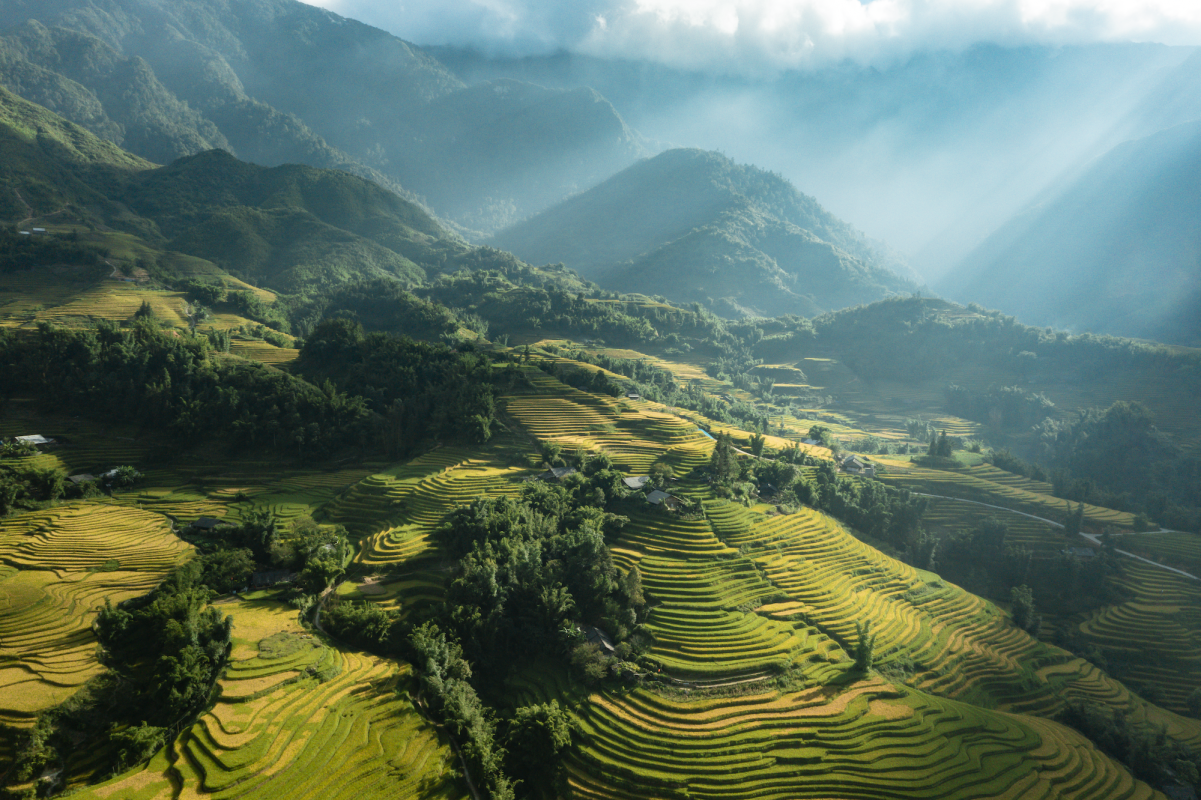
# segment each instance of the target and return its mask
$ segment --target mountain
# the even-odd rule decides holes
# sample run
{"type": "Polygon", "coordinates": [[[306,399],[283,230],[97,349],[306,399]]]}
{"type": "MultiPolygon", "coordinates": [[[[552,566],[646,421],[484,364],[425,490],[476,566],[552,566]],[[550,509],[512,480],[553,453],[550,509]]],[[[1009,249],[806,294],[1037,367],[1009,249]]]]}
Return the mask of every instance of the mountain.
{"type": "Polygon", "coordinates": [[[361,178],[340,171],[293,165],[268,168],[240,161],[223,150],[210,150],[157,167],[0,87],[0,171],[5,189],[0,196],[0,217],[13,221],[40,219],[56,223],[83,222],[95,228],[110,228],[134,234],[153,246],[208,259],[241,278],[266,283],[283,292],[300,294],[356,281],[386,279],[410,286],[425,280],[427,267],[436,268],[475,251],[435,221],[423,208],[361,178]]]}
{"type": "Polygon", "coordinates": [[[936,288],[952,297],[979,302],[1018,315],[1027,323],[1194,345],[1201,344],[1201,192],[1201,122],[1191,122],[1115,147],[1052,197],[1016,216],[979,246],[936,288]]]}
{"type": "Polygon", "coordinates": [[[0,83],[144,157],[161,163],[216,147],[268,167],[291,162],[350,171],[413,199],[425,199],[438,213],[471,229],[492,230],[543,208],[598,181],[646,154],[645,146],[605,99],[588,89],[552,89],[516,81],[497,81],[470,88],[420,48],[375,28],[293,0],[53,0],[36,3],[0,0],[0,83]]]}
{"type": "Polygon", "coordinates": [[[510,78],[552,87],[591,86],[611,101],[631,126],[650,139],[720,151],[739,161],[767,166],[801,186],[842,219],[908,253],[927,279],[942,275],[999,226],[1064,176],[1119,144],[1201,116],[1201,63],[1193,48],[1143,43],[1107,43],[1063,46],[977,44],[964,48],[924,50],[881,63],[859,65],[847,62],[760,74],[686,69],[647,60],[599,57],[567,52],[507,55],[444,47],[429,50],[466,82],[510,78]]]}
{"type": "Polygon", "coordinates": [[[721,154],[692,149],[675,149],[637,163],[599,185],[544,212],[495,234],[490,243],[532,263],[562,262],[588,278],[622,290],[661,295],[680,302],[700,302],[728,316],[795,314],[808,315],[918,289],[916,281],[893,270],[908,270],[897,257],[830,213],[778,175],[735,163],[721,154]]]}

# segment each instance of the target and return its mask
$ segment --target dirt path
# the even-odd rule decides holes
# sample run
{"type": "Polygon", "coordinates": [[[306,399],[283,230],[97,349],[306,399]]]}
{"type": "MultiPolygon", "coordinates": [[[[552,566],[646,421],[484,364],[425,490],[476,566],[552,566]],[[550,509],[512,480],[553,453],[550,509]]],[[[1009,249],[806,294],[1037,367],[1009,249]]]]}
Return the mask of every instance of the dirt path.
{"type": "Polygon", "coordinates": [[[36,218],[33,214],[33,209],[24,199],[18,190],[14,187],[13,191],[18,200],[25,208],[29,216],[19,222],[16,227],[21,228],[27,223],[36,218]]]}
{"type": "MultiPolygon", "coordinates": [[[[923,493],[911,492],[916,496],[960,502],[999,510],[1037,520],[1059,529],[1063,529],[1064,525],[1055,521],[1024,512],[1017,511],[1005,507],[959,498],[923,493]]],[[[1160,569],[1165,570],[1189,579],[1201,581],[1199,577],[1185,571],[1156,562],[1125,550],[1115,549],[1117,553],[1160,569]]],[[[1101,535],[1079,532],[1081,536],[1094,544],[1101,545],[1101,535]]],[[[1173,530],[1162,528],[1157,531],[1147,531],[1141,533],[1169,533],[1173,530]]]]}

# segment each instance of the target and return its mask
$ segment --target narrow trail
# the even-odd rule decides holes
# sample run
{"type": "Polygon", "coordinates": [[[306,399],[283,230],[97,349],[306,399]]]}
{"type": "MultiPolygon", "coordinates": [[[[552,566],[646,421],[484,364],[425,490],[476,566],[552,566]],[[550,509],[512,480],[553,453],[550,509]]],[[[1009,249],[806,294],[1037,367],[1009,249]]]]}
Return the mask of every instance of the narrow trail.
{"type": "MultiPolygon", "coordinates": [[[[924,493],[912,492],[913,496],[932,498],[964,503],[995,509],[1037,520],[1059,529],[1063,529],[1065,525],[1046,518],[1000,506],[959,498],[924,493]]],[[[1115,549],[1117,553],[1160,569],[1197,581],[1201,581],[1199,577],[1185,571],[1156,562],[1125,550],[1115,549]]],[[[1101,536],[1097,534],[1091,534],[1080,531],[1081,536],[1096,545],[1101,545],[1101,536]]],[[[1162,528],[1157,531],[1146,531],[1141,533],[1166,533],[1175,532],[1170,529],[1162,528]]]]}
{"type": "Polygon", "coordinates": [[[29,216],[17,223],[17,227],[22,228],[26,223],[35,219],[32,207],[27,203],[18,190],[14,186],[13,191],[18,200],[25,208],[29,216]]]}

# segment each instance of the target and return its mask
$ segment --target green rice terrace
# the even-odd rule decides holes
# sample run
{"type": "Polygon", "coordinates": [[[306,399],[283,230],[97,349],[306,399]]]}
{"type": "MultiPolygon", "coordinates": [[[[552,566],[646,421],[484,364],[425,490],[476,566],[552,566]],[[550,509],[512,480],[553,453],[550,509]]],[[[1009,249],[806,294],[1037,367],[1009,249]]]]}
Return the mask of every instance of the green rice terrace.
{"type": "MultiPolygon", "coordinates": [[[[868,411],[870,389],[851,407],[795,408],[771,417],[770,435],[652,399],[581,391],[555,377],[565,367],[622,376],[540,349],[508,369],[509,383],[498,399],[502,427],[484,444],[449,443],[403,458],[342,459],[327,467],[260,455],[226,462],[217,447],[199,447],[185,462],[166,458],[153,435],[124,419],[103,423],[44,412],[24,397],[9,401],[0,435],[46,430],[62,441],[12,463],[73,473],[136,463],[144,473],[136,487],[11,514],[0,521],[0,709],[5,759],[14,758],[36,721],[102,672],[94,629],[101,607],[143,596],[197,551],[179,535],[202,517],[244,531],[268,514],[290,548],[323,531],[345,537],[349,550],[328,591],[305,594],[289,583],[218,595],[208,607],[232,621],[231,649],[207,707],[166,736],[164,746],[114,775],[98,775],[85,756],[63,783],[88,798],[465,797],[483,790],[469,727],[442,712],[428,678],[395,653],[373,654],[340,620],[337,609],[363,609],[397,625],[422,625],[462,591],[443,537],[459,510],[482,501],[522,503],[548,465],[555,452],[590,476],[589,459],[601,455],[619,476],[655,475],[680,508],[650,505],[641,491],[621,489],[609,509],[626,520],[603,537],[616,577],[637,575],[646,604],[637,613],[638,651],[623,650],[603,678],[581,678],[574,665],[522,659],[479,691],[505,717],[529,707],[562,709],[572,734],[560,747],[558,795],[580,798],[1155,798],[1165,796],[1068,723],[1070,709],[1084,706],[1201,751],[1201,720],[1189,714],[1193,688],[1201,683],[1201,583],[1164,566],[1197,573],[1200,559],[1194,533],[1136,533],[1132,513],[1054,498],[1052,485],[968,457],[935,468],[899,454],[874,456],[881,484],[924,496],[923,529],[948,541],[991,520],[1006,524],[1008,543],[1049,562],[1070,547],[1100,548],[1083,536],[1064,538],[1075,511],[1082,533],[1113,532],[1120,560],[1105,601],[1061,615],[1047,611],[1041,630],[1022,629],[1009,603],[972,594],[934,571],[911,566],[898,545],[874,538],[812,505],[774,502],[765,491],[724,490],[712,478],[724,434],[744,452],[731,451],[735,470],[796,446],[799,481],[821,481],[832,449],[801,443],[818,422],[844,443],[870,436],[900,444],[909,441],[903,417],[868,411]]],[[[655,366],[711,394],[754,395],[703,374],[696,365],[657,356],[655,366]]],[[[943,415],[935,423],[965,436],[979,434],[978,425],[943,415]]],[[[824,360],[797,368],[847,381],[841,366],[824,360]]],[[[865,479],[831,471],[840,486],[860,485],[865,479]]]]}

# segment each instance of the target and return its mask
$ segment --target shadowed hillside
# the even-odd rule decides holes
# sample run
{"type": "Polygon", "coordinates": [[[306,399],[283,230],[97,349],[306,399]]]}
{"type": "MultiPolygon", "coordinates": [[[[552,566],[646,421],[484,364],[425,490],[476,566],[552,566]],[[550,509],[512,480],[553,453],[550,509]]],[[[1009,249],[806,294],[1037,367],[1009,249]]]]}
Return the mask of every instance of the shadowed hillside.
{"type": "Polygon", "coordinates": [[[420,49],[378,29],[293,0],[210,1],[111,0],[101,4],[70,0],[34,4],[5,0],[0,7],[0,81],[11,90],[144,157],[161,162],[220,146],[241,158],[270,166],[291,162],[346,170],[430,203],[437,212],[472,229],[491,231],[593,184],[646,154],[641,141],[605,99],[590,90],[562,90],[509,81],[469,88],[420,49]]]}
{"type": "Polygon", "coordinates": [[[779,176],[748,166],[741,166],[718,154],[697,150],[673,150],[637,164],[591,190],[494,236],[493,243],[532,263],[561,261],[592,279],[623,290],[662,295],[676,301],[701,302],[726,315],[810,314],[915,290],[917,283],[892,271],[908,269],[883,247],[831,214],[779,176]]]}
{"type": "Polygon", "coordinates": [[[972,300],[1019,315],[1027,323],[1187,344],[1201,344],[1201,197],[1196,190],[1201,180],[1201,124],[1194,121],[1118,147],[1099,159],[1061,194],[1015,218],[975,250],[939,288],[958,299],[972,300]]]}

